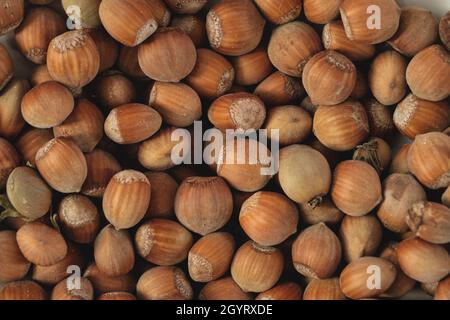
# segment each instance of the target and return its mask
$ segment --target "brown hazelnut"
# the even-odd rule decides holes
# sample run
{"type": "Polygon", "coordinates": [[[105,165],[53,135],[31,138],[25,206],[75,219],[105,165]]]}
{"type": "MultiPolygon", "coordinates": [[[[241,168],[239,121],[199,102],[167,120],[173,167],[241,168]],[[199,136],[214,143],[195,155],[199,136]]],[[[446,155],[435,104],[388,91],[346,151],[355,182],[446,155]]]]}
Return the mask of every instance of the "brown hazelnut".
{"type": "Polygon", "coordinates": [[[139,64],[145,74],[150,78],[157,81],[168,82],[178,82],[186,77],[191,73],[195,66],[197,58],[197,54],[194,43],[188,35],[176,28],[160,28],[151,38],[139,46],[138,54],[139,64]]]}
{"type": "Polygon", "coordinates": [[[116,40],[126,46],[131,47],[135,47],[143,42],[157,30],[158,24],[153,13],[153,8],[150,3],[150,1],[142,0],[106,0],[101,2],[99,9],[99,13],[102,24],[111,36],[116,40]]]}
{"type": "Polygon", "coordinates": [[[436,19],[430,11],[424,8],[417,6],[406,6],[401,9],[400,25],[397,32],[388,42],[393,48],[402,54],[408,56],[413,56],[423,49],[435,43],[438,37],[438,23],[436,19]]]}
{"type": "Polygon", "coordinates": [[[360,42],[371,44],[376,44],[381,43],[391,38],[397,32],[400,22],[400,18],[401,12],[400,8],[395,0],[344,0],[340,8],[341,18],[344,24],[346,33],[349,39],[360,42]],[[371,6],[377,6],[377,17],[371,17],[380,19],[378,26],[376,21],[370,21],[367,13],[371,6]],[[369,27],[370,23],[374,24],[369,27]]]}
{"type": "Polygon", "coordinates": [[[297,271],[304,276],[317,279],[325,279],[331,277],[335,272],[341,260],[342,250],[340,241],[333,231],[331,231],[323,222],[305,229],[297,238],[292,245],[292,257],[294,266],[297,271]]]}
{"type": "Polygon", "coordinates": [[[52,9],[44,7],[38,7],[30,10],[27,14],[23,22],[16,31],[15,38],[16,43],[21,53],[29,60],[37,64],[44,64],[46,61],[47,53],[47,49],[51,40],[66,31],[64,19],[52,9]]]}
{"type": "Polygon", "coordinates": [[[94,41],[86,31],[80,30],[67,32],[54,38],[50,43],[47,55],[47,67],[52,78],[71,88],[81,88],[88,84],[96,77],[100,67],[100,54],[94,41]]]}
{"type": "Polygon", "coordinates": [[[67,254],[68,248],[66,241],[58,231],[40,222],[33,222],[23,225],[17,232],[16,236],[17,242],[21,252],[27,260],[35,264],[43,266],[50,266],[64,259],[67,254]]]}
{"type": "Polygon", "coordinates": [[[439,45],[433,45],[424,49],[414,56],[414,57],[409,64],[406,73],[406,80],[414,95],[422,99],[433,101],[440,101],[446,99],[450,94],[450,53],[443,47],[439,45]]]}
{"type": "Polygon", "coordinates": [[[186,78],[186,82],[200,95],[207,98],[218,98],[230,90],[233,84],[235,77],[235,71],[231,63],[221,55],[209,49],[197,49],[197,61],[195,66],[190,75],[186,78]]]}
{"type": "Polygon", "coordinates": [[[146,176],[142,173],[134,170],[126,170],[118,173],[111,179],[105,191],[103,199],[103,209],[105,216],[112,225],[117,229],[128,229],[133,227],[139,223],[144,217],[149,207],[151,196],[151,190],[150,183],[146,176]]]}
{"type": "Polygon", "coordinates": [[[22,114],[26,122],[33,126],[33,127],[42,129],[51,128],[59,125],[67,119],[74,109],[74,99],[72,93],[62,85],[54,81],[46,82],[35,87],[24,95],[21,106],[22,114]]]}
{"type": "Polygon", "coordinates": [[[188,230],[178,223],[170,220],[160,219],[153,219],[141,225],[138,229],[135,236],[135,241],[137,253],[146,260],[154,264],[162,266],[168,266],[180,263],[187,258],[189,250],[192,246],[193,242],[193,238],[191,234],[188,230]]]}
{"type": "Polygon", "coordinates": [[[80,192],[87,175],[87,166],[85,157],[80,149],[71,139],[63,138],[54,138],[44,145],[36,154],[36,165],[41,175],[51,187],[57,191],[64,193],[73,193],[80,192]]]}
{"type": "Polygon", "coordinates": [[[278,27],[273,31],[268,48],[268,56],[273,65],[280,71],[294,77],[301,77],[305,66],[309,59],[322,50],[322,45],[320,37],[313,28],[305,23],[296,21],[278,27]]]}
{"type": "Polygon", "coordinates": [[[278,281],[282,273],[284,266],[284,259],[280,250],[276,248],[262,246],[252,241],[248,241],[238,249],[231,265],[231,274],[234,280],[244,292],[263,292],[272,288],[278,281]]]}
{"type": "Polygon", "coordinates": [[[131,238],[129,234],[126,230],[116,230],[111,224],[102,229],[95,240],[94,247],[94,254],[95,262],[100,271],[111,277],[115,277],[125,275],[133,269],[135,262],[135,255],[131,238]]]}
{"type": "Polygon", "coordinates": [[[253,3],[253,1],[247,0],[229,0],[225,1],[220,1],[213,6],[209,11],[206,18],[206,26],[208,39],[212,48],[222,54],[233,56],[240,56],[248,53],[254,50],[259,44],[262,38],[264,29],[266,22],[260,14],[258,10],[253,3]]]}
{"type": "Polygon", "coordinates": [[[224,179],[217,177],[191,177],[182,182],[178,190],[175,200],[175,212],[178,219],[181,223],[189,229],[202,235],[206,235],[216,231],[223,227],[231,218],[233,206],[233,202],[231,192],[224,179]]]}

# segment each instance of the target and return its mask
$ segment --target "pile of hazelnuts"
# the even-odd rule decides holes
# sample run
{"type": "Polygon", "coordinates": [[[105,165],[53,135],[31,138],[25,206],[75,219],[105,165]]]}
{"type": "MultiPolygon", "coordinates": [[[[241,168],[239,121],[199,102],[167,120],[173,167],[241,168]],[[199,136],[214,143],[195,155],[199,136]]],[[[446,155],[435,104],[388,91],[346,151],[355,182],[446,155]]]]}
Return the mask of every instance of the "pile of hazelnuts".
{"type": "MultiPolygon", "coordinates": [[[[298,300],[399,299],[421,290],[438,300],[450,300],[450,11],[439,20],[426,8],[413,6],[401,7],[393,0],[0,0],[0,33],[11,45],[0,45],[0,300],[136,300],[191,300],[298,300]],[[180,128],[192,133],[195,121],[202,121],[204,128],[247,131],[266,129],[270,143],[256,142],[257,149],[278,164],[276,172],[263,174],[273,163],[250,160],[255,140],[249,137],[225,142],[212,156],[212,164],[192,165],[187,158],[183,164],[175,163],[172,155],[179,142],[172,138],[180,128]],[[28,80],[17,76],[19,52],[33,69],[28,80]],[[243,148],[245,161],[233,162],[243,148]]],[[[204,141],[205,149],[214,141],[204,141]]]]}

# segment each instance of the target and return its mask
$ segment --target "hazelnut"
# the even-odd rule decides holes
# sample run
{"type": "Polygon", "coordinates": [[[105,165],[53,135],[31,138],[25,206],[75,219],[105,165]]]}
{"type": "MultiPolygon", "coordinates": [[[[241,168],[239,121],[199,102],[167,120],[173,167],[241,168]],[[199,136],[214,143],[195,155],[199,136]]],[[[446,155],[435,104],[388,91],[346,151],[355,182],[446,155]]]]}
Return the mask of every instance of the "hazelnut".
{"type": "Polygon", "coordinates": [[[390,172],[393,173],[400,173],[405,174],[409,173],[409,169],[407,163],[407,158],[411,144],[405,144],[401,146],[400,147],[396,154],[393,158],[391,163],[390,172]]]}
{"type": "Polygon", "coordinates": [[[148,261],[157,265],[164,266],[174,265],[182,262],[187,258],[189,249],[192,247],[193,241],[192,235],[188,230],[178,223],[173,221],[161,219],[153,219],[141,225],[136,232],[135,239],[136,249],[139,255],[148,261]]]}
{"type": "Polygon", "coordinates": [[[403,7],[401,11],[400,24],[398,31],[388,42],[393,48],[402,54],[411,57],[415,55],[420,51],[436,42],[438,35],[438,23],[432,12],[424,8],[417,6],[406,6],[408,7],[403,7]]]}
{"type": "Polygon", "coordinates": [[[218,155],[217,174],[228,182],[234,189],[245,192],[254,192],[260,190],[266,186],[272,177],[270,167],[273,161],[272,156],[268,148],[259,141],[239,137],[236,139],[228,139],[221,149],[218,155]],[[255,150],[257,156],[250,154],[250,150],[255,150]],[[264,173],[264,170],[269,171],[264,173]]]}
{"type": "Polygon", "coordinates": [[[351,262],[365,256],[371,256],[375,254],[381,242],[383,233],[381,225],[377,218],[371,215],[360,217],[354,217],[346,215],[343,220],[340,229],[340,236],[342,244],[344,256],[347,262],[351,262]]]}
{"type": "Polygon", "coordinates": [[[0,136],[10,139],[15,137],[20,134],[25,124],[21,111],[21,101],[29,89],[29,84],[27,80],[14,79],[8,84],[0,95],[0,136]]]}
{"type": "Polygon", "coordinates": [[[287,23],[297,19],[300,15],[302,8],[302,0],[256,0],[255,3],[267,19],[272,23],[278,25],[287,23]]]}
{"type": "Polygon", "coordinates": [[[391,134],[394,130],[393,112],[390,110],[393,109],[380,103],[374,98],[371,98],[363,102],[369,123],[370,133],[373,137],[385,138],[391,134]]]}
{"type": "Polygon", "coordinates": [[[385,51],[377,56],[373,61],[371,65],[368,78],[371,91],[375,98],[381,103],[385,105],[393,105],[401,101],[405,96],[407,92],[406,74],[407,62],[405,58],[395,51],[385,51]]]}
{"type": "Polygon", "coordinates": [[[386,259],[373,257],[363,257],[347,265],[340,275],[340,286],[343,293],[350,299],[364,299],[377,297],[387,291],[395,281],[397,273],[396,267],[386,259]],[[372,268],[377,271],[380,279],[379,286],[370,287],[371,279],[373,271],[369,272],[372,268]]]}
{"type": "Polygon", "coordinates": [[[15,29],[20,25],[23,20],[24,16],[24,0],[11,0],[2,4],[2,10],[0,14],[0,35],[3,35],[15,29]]]}
{"type": "Polygon", "coordinates": [[[210,282],[218,279],[226,273],[227,273],[230,268],[234,252],[235,252],[235,240],[231,234],[221,232],[217,232],[204,236],[196,242],[189,252],[188,263],[189,274],[194,281],[201,282],[210,282]]]}
{"type": "Polygon", "coordinates": [[[445,244],[450,242],[450,209],[443,205],[437,203],[424,201],[422,202],[415,202],[409,210],[406,218],[406,222],[413,233],[420,238],[431,243],[440,244],[445,244]]]}
{"type": "Polygon", "coordinates": [[[118,69],[131,77],[139,79],[142,79],[146,77],[145,73],[142,70],[139,64],[138,55],[139,47],[129,47],[123,46],[120,51],[119,56],[117,63],[118,69]]]}
{"type": "Polygon", "coordinates": [[[16,236],[18,245],[24,257],[29,261],[37,265],[46,266],[52,265],[64,259],[67,254],[68,248],[66,241],[58,231],[40,222],[31,222],[21,227],[17,232],[16,236]]]}
{"type": "Polygon", "coordinates": [[[151,185],[151,191],[152,197],[150,205],[146,215],[146,217],[151,218],[168,218],[173,216],[174,212],[174,207],[175,197],[179,186],[177,182],[168,174],[163,172],[149,172],[145,174],[149,181],[151,185]]]}
{"type": "Polygon", "coordinates": [[[191,300],[193,297],[193,291],[190,283],[183,271],[177,267],[170,267],[167,266],[163,267],[156,267],[149,270],[141,276],[137,284],[137,297],[143,300],[191,300]]]}
{"type": "Polygon", "coordinates": [[[258,10],[251,0],[221,0],[212,7],[209,11],[206,18],[206,28],[210,46],[215,50],[222,54],[233,56],[240,56],[248,53],[254,50],[258,46],[261,41],[266,22],[260,14],[258,10]]]}
{"type": "Polygon", "coordinates": [[[273,67],[268,57],[266,50],[262,48],[259,48],[249,53],[232,59],[233,65],[236,72],[236,84],[246,86],[252,85],[256,85],[268,76],[272,71],[273,67]]]}
{"type": "Polygon", "coordinates": [[[280,71],[294,77],[301,77],[306,63],[316,54],[322,50],[322,46],[320,37],[312,27],[305,23],[296,21],[277,27],[273,32],[268,47],[268,56],[273,65],[280,71]]]}
{"type": "Polygon", "coordinates": [[[72,93],[62,85],[54,81],[46,82],[35,87],[25,94],[22,101],[21,110],[25,121],[34,127],[42,129],[51,128],[59,125],[67,119],[74,109],[74,99],[72,93]]]}
{"type": "Polygon", "coordinates": [[[78,89],[83,87],[92,81],[96,77],[100,67],[100,56],[96,44],[86,31],[80,30],[67,32],[54,38],[50,43],[47,55],[47,66],[50,74],[53,79],[69,87],[78,89]]]}
{"type": "Polygon", "coordinates": [[[136,284],[136,280],[131,273],[126,274],[115,277],[111,277],[104,273],[100,271],[96,264],[92,263],[86,270],[83,276],[91,281],[96,291],[103,293],[106,292],[118,291],[129,292],[135,292],[136,284]]]}
{"type": "Polygon", "coordinates": [[[420,282],[426,283],[437,282],[447,276],[450,271],[450,257],[446,249],[439,245],[430,243],[415,237],[401,241],[397,250],[397,256],[399,264],[403,272],[410,277],[420,282]]]}
{"type": "Polygon", "coordinates": [[[376,169],[380,175],[390,164],[391,160],[391,148],[388,143],[384,140],[378,137],[374,137],[370,138],[368,142],[362,145],[358,146],[353,156],[353,160],[359,160],[364,161],[368,163],[376,169]]]}
{"type": "Polygon", "coordinates": [[[413,140],[417,135],[437,131],[444,131],[450,124],[450,106],[446,101],[436,102],[421,99],[410,93],[397,107],[394,114],[394,122],[398,130],[405,136],[413,140]]]}
{"type": "Polygon", "coordinates": [[[35,161],[36,155],[39,149],[48,142],[54,138],[53,133],[51,129],[30,129],[20,136],[16,143],[16,147],[22,156],[28,166],[35,167],[35,161]]]}
{"type": "Polygon", "coordinates": [[[436,290],[435,297],[434,295],[434,300],[446,300],[446,301],[450,300],[450,277],[448,277],[444,280],[440,281],[436,290]]]}
{"type": "Polygon", "coordinates": [[[231,192],[224,179],[217,177],[191,177],[182,182],[178,190],[175,200],[175,212],[179,221],[191,231],[204,235],[217,231],[225,225],[231,218],[233,206],[233,202],[231,192]]]}
{"type": "Polygon", "coordinates": [[[34,265],[31,275],[33,280],[46,285],[55,285],[68,277],[67,269],[71,266],[79,266],[80,268],[84,268],[85,262],[85,258],[80,248],[68,243],[68,251],[66,257],[60,261],[52,265],[48,266],[44,266],[34,265]]]}
{"type": "Polygon", "coordinates": [[[18,281],[25,277],[28,272],[30,268],[30,263],[22,254],[17,243],[16,238],[16,232],[12,231],[0,231],[0,249],[2,253],[2,258],[0,262],[0,281],[5,282],[18,281]]]}
{"type": "Polygon", "coordinates": [[[103,209],[106,219],[117,229],[128,229],[133,227],[139,223],[144,217],[148,209],[150,203],[151,193],[150,183],[146,176],[142,173],[134,170],[126,170],[118,173],[111,179],[105,191],[103,199],[103,209]]]}
{"type": "Polygon", "coordinates": [[[292,246],[292,257],[294,266],[297,271],[304,276],[309,278],[322,279],[328,278],[334,274],[341,260],[342,249],[341,248],[341,244],[337,236],[324,223],[320,223],[306,229],[297,237],[292,246]]]}
{"type": "MultiPolygon", "coordinates": [[[[36,283],[32,281],[18,281],[16,282],[11,282],[7,284],[0,289],[0,300],[8,300],[17,301],[19,300],[28,301],[47,300],[47,295],[45,291],[41,286],[36,283]]],[[[19,2],[18,0],[13,2],[19,2]]]]}
{"type": "Polygon", "coordinates": [[[195,46],[191,39],[188,35],[176,28],[160,28],[150,39],[139,46],[138,53],[139,64],[145,74],[150,78],[157,81],[168,82],[178,82],[186,77],[191,73],[195,66],[197,58],[195,46]]]}
{"type": "Polygon", "coordinates": [[[422,99],[433,101],[440,101],[446,99],[450,94],[450,53],[443,47],[439,45],[433,45],[424,49],[414,56],[407,67],[406,76],[406,80],[414,95],[422,99]]]}
{"type": "Polygon", "coordinates": [[[306,145],[294,145],[284,148],[280,152],[280,169],[278,175],[279,182],[285,194],[292,200],[302,204],[309,203],[314,206],[320,203],[321,199],[329,192],[331,183],[331,172],[330,167],[326,159],[321,153],[306,145]],[[312,182],[308,177],[316,177],[312,182]]]}
{"type": "Polygon", "coordinates": [[[169,6],[171,10],[178,14],[194,14],[201,10],[208,2],[207,0],[165,0],[166,4],[169,6]]]}
{"type": "Polygon", "coordinates": [[[100,216],[96,206],[86,196],[80,195],[68,195],[60,202],[58,210],[58,222],[63,231],[64,234],[74,242],[82,244],[88,244],[93,242],[100,228],[100,216]]]}
{"type": "Polygon", "coordinates": [[[295,102],[303,97],[305,93],[303,86],[298,79],[293,78],[281,72],[277,71],[269,76],[258,85],[253,93],[256,95],[269,107],[288,105],[289,104],[295,102]]]}
{"type": "Polygon", "coordinates": [[[344,214],[338,209],[336,207],[329,198],[324,198],[320,203],[320,204],[312,202],[312,203],[299,204],[300,212],[300,221],[305,223],[308,225],[313,225],[321,223],[336,224],[340,222],[344,218],[344,214]]]}
{"type": "Polygon", "coordinates": [[[194,89],[185,84],[179,83],[166,83],[157,81],[152,86],[149,99],[149,105],[160,113],[165,123],[172,126],[181,127],[187,127],[191,125],[202,117],[202,104],[200,98],[194,89]]]}
{"type": "Polygon", "coordinates": [[[68,280],[63,280],[56,285],[53,289],[51,295],[51,300],[61,300],[59,301],[68,300],[93,300],[94,294],[94,290],[92,285],[90,281],[85,278],[80,278],[80,288],[69,289],[68,283],[67,285],[68,280]]]}
{"type": "Polygon", "coordinates": [[[312,131],[312,118],[307,111],[302,108],[291,105],[286,106],[282,106],[269,109],[266,121],[264,128],[268,130],[268,137],[272,140],[276,140],[282,145],[286,146],[302,142],[308,138],[312,131]],[[273,130],[278,130],[279,135],[278,139],[272,135],[273,130]]]}
{"type": "Polygon", "coordinates": [[[390,243],[381,253],[380,257],[386,259],[396,266],[397,270],[397,274],[395,279],[392,285],[387,291],[382,294],[382,297],[399,298],[404,296],[414,288],[417,282],[403,273],[399,266],[398,261],[397,255],[398,243],[390,243]]]}
{"type": "Polygon", "coordinates": [[[230,93],[219,98],[212,103],[208,111],[208,117],[212,124],[217,128],[224,131],[227,129],[243,129],[241,130],[257,129],[261,128],[264,123],[266,116],[266,109],[264,103],[257,96],[247,93],[230,93]]]}
{"type": "Polygon", "coordinates": [[[20,165],[20,159],[18,154],[14,147],[6,140],[0,137],[0,159],[3,159],[0,162],[0,190],[4,189],[6,185],[8,177],[13,170],[20,165]]]}
{"type": "Polygon", "coordinates": [[[153,13],[153,8],[149,1],[145,0],[105,0],[100,3],[99,10],[99,16],[104,27],[113,38],[124,45],[130,47],[135,47],[143,42],[157,30],[158,24],[153,13]]]}
{"type": "Polygon", "coordinates": [[[84,152],[88,153],[93,151],[103,137],[103,131],[104,117],[100,110],[92,103],[86,99],[81,99],[76,102],[73,112],[69,116],[63,123],[53,128],[54,136],[57,137],[62,137],[71,138],[80,148],[84,152]]]}
{"type": "Polygon", "coordinates": [[[36,165],[41,175],[52,188],[62,193],[73,193],[80,192],[87,175],[87,166],[85,157],[80,149],[72,140],[65,138],[54,138],[44,145],[36,154],[36,165]]]}
{"type": "MultiPolygon", "coordinates": [[[[323,44],[325,49],[337,51],[343,54],[351,60],[354,61],[363,61],[371,59],[375,54],[375,46],[373,45],[360,42],[353,41],[348,38],[345,32],[344,26],[341,21],[332,21],[325,25],[323,30],[322,37],[323,44]]],[[[329,2],[334,2],[332,1],[326,1],[329,2]]]]}
{"type": "Polygon", "coordinates": [[[255,300],[281,300],[285,301],[298,300],[302,300],[302,296],[303,290],[298,284],[291,282],[282,284],[276,286],[271,289],[261,293],[257,296],[255,300]]]}
{"type": "Polygon", "coordinates": [[[334,179],[331,193],[333,202],[340,210],[349,215],[357,217],[366,215],[376,207],[382,200],[382,189],[380,179],[375,169],[364,161],[350,160],[340,163],[336,168],[334,174],[334,179]]]}
{"type": "Polygon", "coordinates": [[[118,161],[110,154],[100,149],[97,149],[92,152],[85,155],[88,171],[87,177],[83,185],[81,192],[89,197],[102,198],[107,186],[111,179],[114,175],[122,170],[122,169],[118,161]]]}
{"type": "Polygon", "coordinates": [[[119,144],[132,144],[144,141],[154,135],[160,128],[162,124],[162,119],[159,113],[151,107],[141,104],[133,103],[120,106],[112,110],[108,116],[104,124],[105,133],[110,139],[119,144]]]}
{"type": "Polygon", "coordinates": [[[126,230],[116,230],[111,224],[102,229],[95,240],[94,247],[94,252],[95,262],[100,271],[111,277],[115,277],[125,275],[133,269],[135,262],[135,255],[131,238],[129,234],[126,230]]]}
{"type": "Polygon", "coordinates": [[[206,41],[207,36],[206,35],[206,26],[204,21],[200,17],[192,15],[186,15],[174,17],[171,23],[171,27],[177,28],[189,35],[195,46],[198,47],[202,46],[206,41]]]}
{"type": "MultiPolygon", "coordinates": [[[[111,68],[115,65],[119,55],[119,44],[111,37],[105,31],[98,29],[88,29],[89,34],[94,41],[96,45],[99,52],[100,58],[100,65],[99,72],[101,72],[111,68]]],[[[73,0],[71,1],[77,1],[73,0]]]]}
{"type": "Polygon", "coordinates": [[[14,69],[13,63],[10,55],[7,50],[3,44],[0,44],[0,91],[3,89],[12,78],[13,77],[14,69]]]}
{"type": "Polygon", "coordinates": [[[64,19],[61,16],[51,9],[44,7],[39,7],[30,10],[27,14],[23,22],[16,31],[15,36],[15,40],[18,48],[23,55],[29,60],[37,64],[43,64],[46,62],[47,54],[47,49],[52,39],[66,31],[64,19]]]}
{"type": "Polygon", "coordinates": [[[439,25],[439,33],[442,43],[446,46],[447,50],[450,50],[450,22],[449,24],[450,18],[450,12],[449,10],[441,19],[439,25]]]}
{"type": "Polygon", "coordinates": [[[311,99],[312,103],[318,105],[335,105],[344,102],[352,93],[355,87],[356,81],[356,68],[352,62],[344,56],[335,51],[330,50],[326,50],[312,57],[305,66],[303,71],[302,80],[306,91],[311,99]]]}
{"type": "Polygon", "coordinates": [[[272,288],[278,281],[282,273],[284,266],[284,261],[283,256],[279,249],[271,247],[264,247],[252,241],[248,241],[238,249],[232,263],[231,270],[231,274],[234,280],[244,292],[263,292],[272,288]]]}
{"type": "Polygon", "coordinates": [[[42,217],[51,210],[52,198],[52,192],[36,171],[27,167],[18,167],[12,171],[8,178],[6,187],[8,198],[15,210],[17,210],[23,218],[33,221],[42,217]]]}
{"type": "Polygon", "coordinates": [[[219,280],[209,282],[204,286],[200,292],[199,297],[200,300],[210,300],[214,301],[223,300],[250,300],[252,299],[251,295],[243,291],[230,276],[219,280]]]}
{"type": "Polygon", "coordinates": [[[113,73],[115,74],[106,75],[99,79],[96,83],[95,89],[95,93],[101,105],[105,107],[110,110],[123,105],[131,103],[136,100],[136,90],[132,82],[123,75],[113,73]]]}
{"type": "Polygon", "coordinates": [[[420,182],[427,187],[434,190],[441,188],[447,188],[450,184],[450,163],[448,160],[450,156],[450,136],[443,133],[435,132],[425,134],[416,136],[415,140],[409,151],[407,161],[409,170],[413,173],[420,182]],[[433,157],[429,158],[431,154],[433,157]]]}
{"type": "Polygon", "coordinates": [[[348,38],[355,41],[371,44],[376,44],[381,43],[391,38],[397,31],[399,27],[401,11],[400,8],[395,0],[344,0],[340,8],[341,18],[343,22],[345,29],[348,38]],[[380,16],[380,25],[375,28],[368,28],[368,24],[369,24],[367,11],[370,6],[377,6],[379,9],[378,13],[380,16]]]}
{"type": "Polygon", "coordinates": [[[332,278],[330,279],[312,279],[309,283],[306,288],[303,296],[303,300],[345,300],[346,298],[341,289],[339,282],[339,278],[332,278]]]}
{"type": "Polygon", "coordinates": [[[105,293],[98,297],[97,300],[120,301],[132,301],[136,300],[136,298],[133,294],[125,292],[107,292],[109,293],[105,293]]]}
{"type": "Polygon", "coordinates": [[[34,68],[32,72],[29,80],[30,80],[32,87],[34,87],[45,82],[52,81],[53,81],[52,77],[50,75],[48,70],[47,65],[39,65],[34,68]]]}
{"type": "Polygon", "coordinates": [[[195,66],[190,75],[186,78],[186,82],[200,95],[207,98],[218,98],[230,90],[233,84],[235,77],[235,71],[231,63],[221,55],[209,49],[197,49],[197,61],[195,66]]]}
{"type": "Polygon", "coordinates": [[[299,220],[298,215],[298,211],[295,205],[284,195],[272,192],[257,192],[244,202],[240,211],[239,220],[241,226],[245,233],[254,241],[265,246],[274,246],[282,243],[289,237],[296,233],[299,220]],[[268,228],[271,232],[267,233],[268,228]]]}
{"type": "Polygon", "coordinates": [[[368,137],[369,133],[369,126],[367,114],[362,104],[354,100],[347,100],[346,102],[333,106],[320,106],[315,113],[313,123],[313,132],[320,142],[327,147],[335,151],[348,151],[354,149],[368,137]]]}
{"type": "Polygon", "coordinates": [[[325,1],[319,0],[303,0],[303,4],[305,15],[308,21],[310,21],[316,24],[325,24],[333,20],[339,16],[339,8],[343,1],[344,0],[329,0],[325,1]]]}
{"type": "Polygon", "coordinates": [[[383,182],[383,200],[377,210],[377,215],[385,227],[389,230],[398,233],[404,233],[408,231],[408,226],[406,220],[408,212],[412,205],[417,202],[426,200],[426,194],[423,188],[411,175],[407,174],[396,173],[387,177],[383,182]]]}
{"type": "MultiPolygon", "coordinates": [[[[175,164],[173,163],[171,155],[174,147],[178,145],[179,141],[173,141],[172,134],[178,128],[172,127],[168,127],[161,130],[156,134],[148,140],[145,141],[139,146],[138,155],[139,162],[146,168],[150,170],[159,171],[164,171],[171,168],[175,167],[175,164]]],[[[183,155],[187,157],[189,155],[183,155]]]]}

